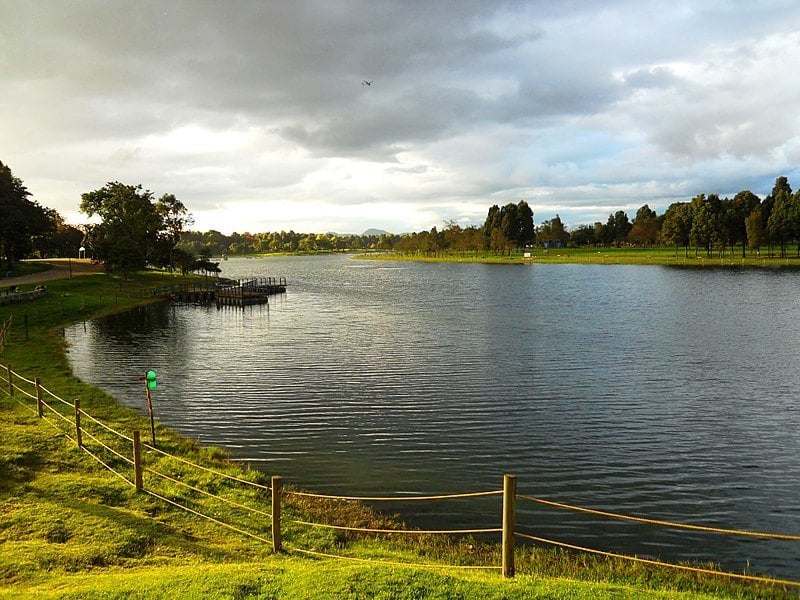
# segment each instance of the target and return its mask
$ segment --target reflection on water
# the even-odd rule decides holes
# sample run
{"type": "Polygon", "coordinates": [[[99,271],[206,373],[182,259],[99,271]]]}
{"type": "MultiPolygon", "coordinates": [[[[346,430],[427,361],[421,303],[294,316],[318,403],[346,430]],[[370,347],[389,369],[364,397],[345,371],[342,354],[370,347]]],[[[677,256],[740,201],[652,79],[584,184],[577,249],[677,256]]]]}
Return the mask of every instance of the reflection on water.
{"type": "MultiPolygon", "coordinates": [[[[99,320],[66,331],[75,374],[114,393],[122,402],[143,410],[139,373],[151,367],[160,374],[155,406],[159,420],[186,434],[226,448],[260,468],[321,492],[367,495],[452,492],[500,489],[503,472],[516,473],[521,492],[604,509],[735,528],[800,533],[800,469],[796,457],[800,432],[800,378],[794,365],[800,349],[797,273],[680,270],[655,267],[563,265],[514,266],[359,262],[341,256],[224,261],[226,276],[287,276],[290,290],[267,305],[240,309],[159,305],[99,320]]],[[[800,571],[800,552],[796,543],[752,540],[674,531],[574,514],[520,502],[518,519],[524,531],[577,544],[675,559],[712,558],[735,570],[746,567],[796,577],[800,571]]],[[[499,502],[495,499],[402,507],[414,522],[465,527],[495,527],[499,521],[499,502]]]]}

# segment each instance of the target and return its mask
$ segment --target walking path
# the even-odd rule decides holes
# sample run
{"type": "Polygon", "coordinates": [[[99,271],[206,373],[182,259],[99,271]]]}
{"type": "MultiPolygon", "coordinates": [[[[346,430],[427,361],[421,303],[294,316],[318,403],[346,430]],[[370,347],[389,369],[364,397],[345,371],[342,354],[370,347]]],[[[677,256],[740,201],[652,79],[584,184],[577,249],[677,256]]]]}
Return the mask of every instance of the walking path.
{"type": "Polygon", "coordinates": [[[68,278],[74,276],[98,273],[104,273],[103,266],[98,264],[93,264],[90,259],[77,259],[53,258],[51,259],[30,259],[24,262],[41,262],[51,264],[52,268],[45,271],[23,276],[7,278],[0,278],[0,287],[19,285],[34,284],[54,280],[68,278]]]}

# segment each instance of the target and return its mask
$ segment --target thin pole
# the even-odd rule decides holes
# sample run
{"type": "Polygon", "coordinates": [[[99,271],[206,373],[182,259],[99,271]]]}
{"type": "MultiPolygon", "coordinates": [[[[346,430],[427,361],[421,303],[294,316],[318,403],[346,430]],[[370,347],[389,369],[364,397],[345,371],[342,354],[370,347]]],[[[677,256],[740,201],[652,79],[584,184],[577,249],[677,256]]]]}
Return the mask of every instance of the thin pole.
{"type": "Polygon", "coordinates": [[[147,379],[147,372],[145,372],[145,376],[140,379],[143,379],[145,383],[146,396],[149,414],[150,418],[151,432],[151,438],[153,447],[156,447],[156,441],[154,425],[154,418],[152,402],[150,390],[147,379]]]}
{"type": "Polygon", "coordinates": [[[135,488],[140,492],[143,488],[143,467],[141,459],[141,446],[140,431],[136,429],[133,433],[133,452],[135,488]]]}
{"type": "Polygon", "coordinates": [[[513,578],[515,574],[514,554],[515,550],[515,539],[514,535],[515,523],[515,504],[517,476],[505,473],[504,477],[503,496],[502,548],[502,568],[504,577],[513,578]]]}
{"type": "Polygon", "coordinates": [[[272,476],[271,481],[272,509],[272,531],[273,553],[280,553],[282,550],[282,544],[280,523],[281,511],[281,505],[282,485],[280,476],[272,476]]]}
{"type": "Polygon", "coordinates": [[[37,401],[37,413],[39,418],[43,418],[42,388],[41,390],[40,378],[36,376],[35,382],[37,401]]]}
{"type": "Polygon", "coordinates": [[[80,406],[80,398],[75,398],[74,402],[75,414],[76,436],[76,440],[78,448],[82,447],[82,434],[80,418],[81,411],[80,406]]]}
{"type": "Polygon", "coordinates": [[[9,396],[13,397],[14,390],[13,385],[12,374],[12,370],[10,364],[6,366],[7,372],[7,377],[9,389],[9,396]]]}

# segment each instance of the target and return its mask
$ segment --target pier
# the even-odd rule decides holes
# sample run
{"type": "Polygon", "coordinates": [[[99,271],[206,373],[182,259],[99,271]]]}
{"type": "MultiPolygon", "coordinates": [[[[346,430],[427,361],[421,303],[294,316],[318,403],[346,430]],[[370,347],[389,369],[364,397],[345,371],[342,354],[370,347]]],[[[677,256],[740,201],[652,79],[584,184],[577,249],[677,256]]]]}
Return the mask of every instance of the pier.
{"type": "Polygon", "coordinates": [[[251,277],[243,279],[218,281],[210,283],[175,284],[152,289],[153,295],[165,297],[169,302],[200,304],[215,304],[219,307],[224,306],[244,307],[251,305],[268,303],[269,296],[286,292],[287,283],[284,277],[251,277]]]}

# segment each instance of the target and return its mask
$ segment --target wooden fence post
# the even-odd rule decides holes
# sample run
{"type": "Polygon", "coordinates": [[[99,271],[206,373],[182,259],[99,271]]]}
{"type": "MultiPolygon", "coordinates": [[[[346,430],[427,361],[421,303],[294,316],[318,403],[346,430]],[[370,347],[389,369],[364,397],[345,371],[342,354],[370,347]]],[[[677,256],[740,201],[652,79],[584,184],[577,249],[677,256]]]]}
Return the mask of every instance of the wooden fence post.
{"type": "Polygon", "coordinates": [[[39,418],[43,417],[42,388],[41,387],[40,378],[36,376],[35,381],[36,394],[37,402],[37,413],[39,418]]]}
{"type": "Polygon", "coordinates": [[[7,375],[9,390],[9,396],[13,397],[14,390],[13,385],[12,374],[12,370],[10,364],[6,366],[7,371],[7,375]]]}
{"type": "Polygon", "coordinates": [[[515,574],[514,554],[515,550],[515,504],[517,476],[505,473],[504,477],[503,496],[502,546],[502,568],[504,577],[513,578],[515,574]]]}
{"type": "Polygon", "coordinates": [[[133,433],[133,453],[135,486],[137,491],[141,491],[143,488],[143,467],[141,459],[141,439],[139,430],[135,430],[133,433]]]}
{"type": "Polygon", "coordinates": [[[82,434],[80,416],[81,412],[80,405],[80,399],[76,397],[74,401],[75,415],[76,437],[77,446],[82,448],[82,434]]]}
{"type": "Polygon", "coordinates": [[[273,552],[278,553],[282,551],[282,545],[280,521],[281,507],[282,484],[280,476],[272,476],[271,481],[272,507],[272,534],[273,552]]]}

